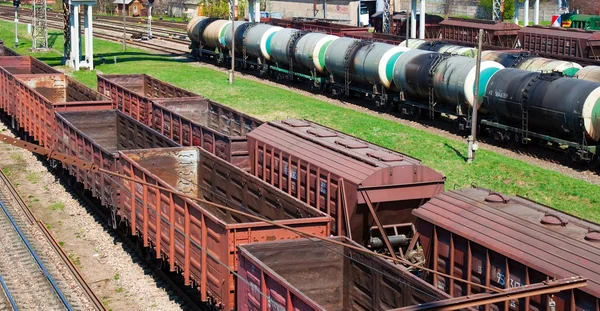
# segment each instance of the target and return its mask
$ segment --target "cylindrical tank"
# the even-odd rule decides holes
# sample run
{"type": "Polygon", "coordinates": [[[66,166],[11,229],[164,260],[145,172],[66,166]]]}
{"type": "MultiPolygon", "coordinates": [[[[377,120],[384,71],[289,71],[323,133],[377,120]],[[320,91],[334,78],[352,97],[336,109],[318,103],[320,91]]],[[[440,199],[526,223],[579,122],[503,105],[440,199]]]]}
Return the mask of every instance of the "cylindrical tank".
{"type": "MultiPolygon", "coordinates": [[[[436,41],[428,41],[420,39],[408,39],[408,48],[413,49],[418,49],[436,52],[443,53],[448,53],[454,55],[460,55],[470,57],[476,57],[477,53],[477,49],[473,48],[460,46],[456,45],[448,44],[436,41]]],[[[402,41],[399,45],[406,48],[406,41],[402,41]]]]}
{"type": "Polygon", "coordinates": [[[257,24],[246,31],[245,37],[243,42],[246,48],[246,52],[248,56],[257,57],[263,57],[267,60],[271,59],[270,50],[270,41],[276,32],[284,28],[281,27],[266,24],[257,24]]]}
{"type": "Polygon", "coordinates": [[[579,79],[584,80],[598,82],[600,82],[600,66],[586,66],[578,71],[576,75],[579,79]]]}
{"type": "Polygon", "coordinates": [[[524,70],[533,71],[541,71],[546,72],[557,71],[562,73],[568,76],[573,76],[583,67],[576,63],[567,61],[557,60],[540,57],[529,57],[516,65],[515,68],[524,70]]]}
{"type": "Polygon", "coordinates": [[[429,84],[429,71],[436,59],[441,54],[428,51],[420,50],[408,50],[399,56],[394,66],[394,72],[393,79],[395,87],[410,97],[421,98],[425,98],[428,96],[429,84]]]}
{"type": "Polygon", "coordinates": [[[441,53],[448,53],[454,55],[459,55],[468,57],[473,58],[477,57],[477,49],[475,48],[465,47],[456,45],[444,44],[432,44],[432,45],[430,49],[431,51],[435,51],[441,53]]]}
{"type": "Polygon", "coordinates": [[[500,71],[493,75],[488,84],[486,90],[487,100],[485,104],[488,112],[497,116],[501,123],[521,128],[522,112],[520,102],[528,111],[528,130],[563,138],[579,141],[584,134],[594,141],[600,141],[600,83],[576,79],[569,77],[562,77],[557,74],[545,74],[509,68],[500,71]]]}
{"type": "Polygon", "coordinates": [[[318,73],[323,73],[325,70],[325,53],[331,42],[339,38],[336,36],[319,33],[308,33],[300,38],[296,44],[294,57],[296,62],[300,63],[304,67],[310,70],[316,69],[318,73]]]}
{"type": "Polygon", "coordinates": [[[195,44],[199,44],[202,39],[202,35],[205,29],[208,25],[216,20],[215,18],[209,18],[201,16],[196,16],[188,23],[187,28],[187,34],[191,41],[195,44]]]}
{"type": "MultiPolygon", "coordinates": [[[[242,53],[243,42],[244,38],[244,34],[248,28],[253,27],[257,23],[243,21],[237,22],[237,20],[234,24],[235,32],[235,41],[236,53],[242,53]]],[[[221,37],[221,43],[225,48],[229,50],[231,49],[232,37],[231,29],[230,25],[227,25],[223,32],[225,33],[221,37]]]]}
{"type": "MultiPolygon", "coordinates": [[[[449,104],[454,103],[465,103],[472,108],[475,102],[474,94],[476,78],[476,59],[460,56],[445,58],[435,69],[433,80],[434,91],[438,101],[449,104]]],[[[485,93],[485,89],[491,77],[505,67],[498,63],[493,61],[482,61],[481,64],[479,82],[479,104],[485,93]]]]}
{"type": "Polygon", "coordinates": [[[298,36],[302,35],[302,31],[297,29],[290,28],[286,28],[278,31],[275,33],[270,41],[270,53],[273,61],[278,63],[281,66],[289,64],[289,60],[294,56],[292,48],[294,48],[289,46],[294,44],[298,41],[298,36]]]}
{"type": "Polygon", "coordinates": [[[211,23],[207,25],[202,35],[202,43],[206,48],[215,49],[220,46],[220,36],[223,30],[226,26],[230,24],[230,22],[226,20],[216,20],[211,23]]]}
{"type": "Polygon", "coordinates": [[[325,64],[328,72],[339,77],[344,77],[346,68],[347,69],[351,70],[354,57],[360,45],[360,40],[346,37],[342,37],[330,43],[325,53],[325,64]]]}
{"type": "Polygon", "coordinates": [[[482,57],[482,61],[494,61],[499,63],[507,68],[513,67],[522,57],[528,57],[528,52],[506,52],[498,51],[486,50],[481,53],[482,57]]]}
{"type": "Polygon", "coordinates": [[[393,71],[396,61],[400,55],[409,49],[384,43],[373,43],[362,47],[355,54],[352,71],[356,75],[352,80],[369,85],[380,84],[387,89],[393,89],[393,71]]]}
{"type": "Polygon", "coordinates": [[[419,49],[420,46],[427,43],[427,41],[420,39],[409,39],[408,42],[408,46],[407,46],[406,40],[401,42],[398,46],[407,47],[410,49],[419,49]]]}

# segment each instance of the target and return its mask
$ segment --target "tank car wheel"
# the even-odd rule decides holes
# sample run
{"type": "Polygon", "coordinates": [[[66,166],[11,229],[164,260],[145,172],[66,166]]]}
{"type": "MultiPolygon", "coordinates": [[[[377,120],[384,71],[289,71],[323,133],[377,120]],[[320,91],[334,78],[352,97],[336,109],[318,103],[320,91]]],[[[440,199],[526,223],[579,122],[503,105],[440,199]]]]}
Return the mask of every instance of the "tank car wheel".
{"type": "Polygon", "coordinates": [[[568,166],[573,166],[578,160],[578,158],[576,154],[572,149],[569,149],[565,151],[564,156],[564,164],[568,166]]]}
{"type": "Polygon", "coordinates": [[[593,170],[594,170],[600,167],[600,156],[598,155],[593,155],[592,159],[587,163],[587,165],[588,169],[593,170]]]}

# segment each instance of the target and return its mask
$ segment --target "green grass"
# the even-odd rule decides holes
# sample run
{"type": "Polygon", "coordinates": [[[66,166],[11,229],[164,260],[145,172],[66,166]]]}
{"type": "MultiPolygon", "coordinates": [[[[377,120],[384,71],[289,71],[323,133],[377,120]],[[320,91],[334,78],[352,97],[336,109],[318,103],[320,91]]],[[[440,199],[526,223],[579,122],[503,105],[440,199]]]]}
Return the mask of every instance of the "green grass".
{"type": "MultiPolygon", "coordinates": [[[[313,98],[238,77],[233,86],[228,84],[226,73],[210,69],[191,66],[188,60],[178,60],[165,56],[149,54],[139,49],[128,48],[124,54],[119,43],[95,40],[94,45],[96,61],[103,57],[107,62],[96,66],[97,70],[107,74],[122,74],[145,73],[198,93],[239,110],[265,120],[272,120],[288,118],[306,118],[369,141],[407,154],[422,159],[425,164],[447,176],[446,188],[451,189],[475,185],[510,194],[518,194],[583,218],[600,222],[600,187],[592,184],[485,150],[478,150],[476,161],[470,165],[465,163],[466,141],[459,141],[438,136],[373,115],[334,105],[313,98]],[[113,63],[113,56],[117,56],[117,64],[113,63]]],[[[81,71],[73,74],[74,78],[96,89],[96,72],[81,71]]],[[[59,64],[61,56],[55,52],[38,55],[42,60],[54,65],[59,64]]],[[[0,21],[0,36],[7,41],[11,36],[10,23],[0,21]]],[[[62,50],[62,37],[58,31],[52,31],[54,49],[62,50]]],[[[20,47],[17,52],[27,54],[27,47],[20,47]]],[[[22,41],[27,43],[27,38],[23,35],[22,41]]]]}

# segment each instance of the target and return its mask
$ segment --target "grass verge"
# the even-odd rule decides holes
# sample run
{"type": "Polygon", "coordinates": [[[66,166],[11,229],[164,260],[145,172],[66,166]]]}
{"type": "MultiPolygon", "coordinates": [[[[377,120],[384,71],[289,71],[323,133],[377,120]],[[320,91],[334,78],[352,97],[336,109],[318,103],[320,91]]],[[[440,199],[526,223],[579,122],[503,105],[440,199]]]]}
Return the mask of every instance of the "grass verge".
{"type": "MultiPolygon", "coordinates": [[[[478,150],[476,161],[468,166],[464,160],[465,142],[438,136],[372,115],[327,103],[311,97],[237,77],[235,85],[229,85],[226,73],[207,68],[191,67],[188,60],[171,58],[165,55],[150,54],[140,49],[129,48],[123,53],[118,43],[95,40],[94,45],[98,71],[107,74],[122,74],[145,73],[198,93],[239,110],[265,120],[292,118],[306,118],[383,146],[422,159],[425,164],[447,175],[447,189],[476,185],[509,194],[518,194],[583,218],[600,222],[600,187],[592,184],[485,150],[478,150]]],[[[96,72],[73,72],[74,78],[96,89],[96,72]]],[[[59,65],[61,57],[56,51],[35,56],[52,65],[59,65]]],[[[9,22],[0,22],[0,37],[8,43],[13,35],[9,22]]],[[[52,48],[62,50],[62,36],[60,31],[50,31],[52,48]]],[[[27,55],[30,42],[22,26],[22,46],[16,50],[27,55]]]]}

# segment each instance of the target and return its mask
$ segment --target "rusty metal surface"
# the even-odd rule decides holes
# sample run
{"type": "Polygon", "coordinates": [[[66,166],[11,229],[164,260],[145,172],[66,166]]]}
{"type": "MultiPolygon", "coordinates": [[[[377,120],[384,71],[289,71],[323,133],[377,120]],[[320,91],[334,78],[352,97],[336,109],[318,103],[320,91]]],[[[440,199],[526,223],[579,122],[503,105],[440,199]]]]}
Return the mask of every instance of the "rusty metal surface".
{"type": "Polygon", "coordinates": [[[36,141],[42,146],[52,148],[57,140],[55,134],[56,128],[55,111],[80,111],[110,109],[111,101],[93,90],[63,74],[32,74],[30,75],[14,75],[15,90],[13,94],[14,110],[12,116],[16,119],[18,126],[23,128],[36,141]]]}
{"type": "Polygon", "coordinates": [[[99,92],[111,98],[113,102],[113,108],[117,109],[145,124],[150,125],[152,119],[151,114],[152,110],[151,103],[153,99],[166,98],[189,97],[197,97],[201,96],[157,79],[145,74],[132,74],[130,75],[98,75],[97,79],[99,92]]]}
{"type": "Polygon", "coordinates": [[[257,119],[202,97],[193,98],[157,99],[152,104],[152,127],[164,135],[185,146],[199,146],[225,160],[245,170],[250,170],[250,165],[246,135],[264,122],[257,119]]]}
{"type": "MultiPolygon", "coordinates": [[[[142,123],[116,110],[100,110],[98,111],[70,112],[57,113],[57,151],[63,153],[75,156],[85,161],[91,162],[101,168],[117,172],[118,151],[123,150],[164,147],[174,147],[179,145],[142,123]]],[[[117,206],[119,188],[112,179],[99,172],[91,173],[84,169],[63,163],[63,168],[68,170],[70,174],[97,198],[101,201],[104,206],[117,206]]]]}
{"type": "Polygon", "coordinates": [[[454,298],[396,309],[392,311],[411,311],[434,310],[438,311],[461,310],[467,307],[473,307],[478,306],[481,308],[487,305],[498,302],[529,297],[544,294],[550,294],[582,287],[587,284],[587,280],[580,277],[573,277],[563,279],[546,281],[514,288],[507,289],[499,293],[486,293],[454,298]]]}
{"type": "MultiPolygon", "coordinates": [[[[235,309],[235,286],[233,275],[227,271],[237,269],[236,246],[240,244],[299,238],[298,234],[263,222],[257,222],[244,216],[235,214],[164,191],[122,179],[121,202],[119,213],[132,225],[132,233],[141,235],[145,244],[155,248],[157,257],[167,257],[171,270],[179,268],[183,273],[186,284],[191,282],[198,285],[203,302],[210,297],[218,304],[222,303],[226,310],[235,309]],[[226,263],[228,268],[220,264],[226,263]]],[[[224,205],[246,212],[264,217],[318,236],[329,236],[331,218],[290,197],[253,176],[240,170],[231,164],[198,147],[154,149],[120,152],[119,165],[122,174],[224,205]]]]}
{"type": "Polygon", "coordinates": [[[440,23],[440,37],[451,42],[460,42],[463,44],[477,44],[478,40],[478,35],[479,29],[484,29],[483,45],[486,47],[493,47],[514,48],[520,26],[510,22],[496,22],[485,20],[479,20],[455,18],[450,17],[440,23]]]}
{"type": "MultiPolygon", "coordinates": [[[[441,272],[452,272],[456,276],[476,282],[501,288],[509,288],[539,282],[551,278],[563,278],[579,275],[590,280],[585,288],[562,293],[555,296],[556,310],[598,310],[600,293],[600,244],[585,237],[589,232],[600,229],[600,225],[588,222],[518,197],[501,198],[485,189],[476,188],[442,193],[412,212],[418,218],[416,225],[429,267],[441,272]],[[540,221],[550,218],[557,221],[546,221],[554,224],[543,225],[540,221]]],[[[468,295],[479,291],[435,275],[428,278],[431,282],[454,296],[468,295]]],[[[526,306],[546,309],[548,296],[521,299],[508,303],[509,309],[514,310],[526,306]]]]}
{"type": "Polygon", "coordinates": [[[386,43],[394,45],[398,45],[405,40],[405,36],[380,33],[369,32],[359,31],[355,32],[353,31],[351,32],[346,32],[345,37],[355,38],[358,39],[367,40],[386,43]]]}
{"type": "MultiPolygon", "coordinates": [[[[316,310],[369,310],[380,311],[450,298],[448,295],[436,289],[412,274],[379,258],[338,245],[328,244],[312,239],[300,239],[300,240],[240,245],[238,254],[240,263],[238,285],[238,301],[244,302],[237,310],[259,310],[267,308],[267,296],[272,309],[309,311],[316,310]]],[[[349,245],[359,246],[356,243],[342,237],[331,238],[349,245]]]]}
{"type": "Polygon", "coordinates": [[[0,90],[2,97],[0,100],[0,108],[10,115],[15,114],[15,95],[16,87],[14,84],[14,74],[33,74],[56,73],[60,73],[56,70],[35,58],[28,56],[0,56],[0,90]]]}
{"type": "Polygon", "coordinates": [[[13,50],[9,48],[2,44],[0,44],[0,56],[19,56],[19,54],[13,50]]]}
{"type": "Polygon", "coordinates": [[[376,205],[377,214],[383,221],[383,225],[412,222],[415,218],[410,214],[412,210],[443,190],[445,177],[411,157],[383,148],[308,121],[293,120],[264,124],[248,134],[252,174],[332,216],[337,221],[333,230],[334,234],[350,236],[364,246],[368,237],[367,232],[373,220],[364,198],[376,205]],[[359,195],[363,191],[365,195],[359,195]]]}
{"type": "Polygon", "coordinates": [[[596,31],[587,31],[576,29],[569,29],[553,27],[529,26],[520,30],[518,34],[518,41],[522,49],[534,52],[541,56],[576,61],[582,64],[598,64],[600,55],[600,32],[596,31]]]}

